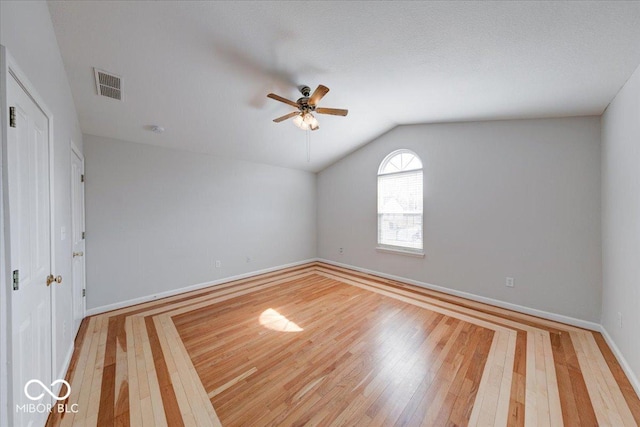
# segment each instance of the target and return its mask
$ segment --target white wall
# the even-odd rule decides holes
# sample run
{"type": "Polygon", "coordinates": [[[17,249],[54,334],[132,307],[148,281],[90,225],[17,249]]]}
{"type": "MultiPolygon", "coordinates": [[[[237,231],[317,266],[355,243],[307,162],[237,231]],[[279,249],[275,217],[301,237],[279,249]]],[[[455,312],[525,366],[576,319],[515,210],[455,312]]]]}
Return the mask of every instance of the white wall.
{"type": "Polygon", "coordinates": [[[86,198],[87,308],[91,309],[241,274],[313,258],[316,250],[316,175],[300,171],[85,135],[86,198]],[[221,260],[222,268],[215,268],[214,260],[221,260]]]}
{"type": "Polygon", "coordinates": [[[640,395],[640,292],[640,66],[610,104],[602,117],[602,232],[603,254],[603,293],[602,324],[627,363],[627,372],[640,395]],[[620,327],[618,313],[622,314],[622,324],[620,327]]]}
{"type": "MultiPolygon", "coordinates": [[[[55,263],[53,270],[53,275],[62,275],[65,280],[63,285],[54,287],[55,313],[56,323],[54,340],[57,344],[54,356],[54,375],[64,375],[65,363],[71,349],[76,331],[71,331],[72,320],[71,291],[71,240],[60,241],[60,231],[63,226],[69,231],[71,226],[70,207],[70,149],[69,141],[73,140],[82,150],[82,140],[75,108],[46,2],[9,2],[1,1],[0,6],[0,44],[4,45],[26,75],[53,114],[54,133],[53,137],[54,157],[54,184],[55,200],[54,209],[55,227],[54,231],[55,263]],[[67,327],[63,333],[63,322],[67,327]]],[[[3,398],[1,414],[6,414],[3,398]]],[[[1,388],[5,387],[6,379],[3,375],[1,388]]],[[[2,416],[0,416],[0,425],[5,425],[2,416]]],[[[4,282],[3,289],[8,289],[4,282]]]]}
{"type": "Polygon", "coordinates": [[[321,172],[318,177],[318,256],[328,260],[444,287],[531,308],[593,322],[599,320],[601,301],[600,178],[600,129],[598,117],[502,121],[400,126],[321,172]],[[424,164],[424,259],[377,252],[376,177],[378,166],[386,155],[399,148],[410,148],[421,157],[424,164]],[[505,276],[515,277],[515,289],[505,288],[505,276]]]}

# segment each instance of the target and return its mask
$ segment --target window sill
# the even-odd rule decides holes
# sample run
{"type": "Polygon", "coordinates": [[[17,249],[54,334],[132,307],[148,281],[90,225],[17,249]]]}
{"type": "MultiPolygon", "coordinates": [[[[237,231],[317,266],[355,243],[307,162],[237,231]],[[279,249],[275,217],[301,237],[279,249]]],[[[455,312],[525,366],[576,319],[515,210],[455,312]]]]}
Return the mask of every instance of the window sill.
{"type": "Polygon", "coordinates": [[[419,258],[425,258],[425,253],[420,251],[416,251],[406,250],[398,248],[393,248],[387,247],[377,246],[375,251],[386,253],[390,253],[394,254],[407,256],[419,258]]]}

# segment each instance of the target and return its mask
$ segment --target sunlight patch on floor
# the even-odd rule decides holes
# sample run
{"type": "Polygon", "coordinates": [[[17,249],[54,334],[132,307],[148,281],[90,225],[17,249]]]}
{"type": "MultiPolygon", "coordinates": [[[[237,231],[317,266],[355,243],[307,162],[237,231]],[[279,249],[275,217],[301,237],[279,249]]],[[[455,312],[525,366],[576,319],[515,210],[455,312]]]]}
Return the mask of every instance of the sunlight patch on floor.
{"type": "Polygon", "coordinates": [[[299,332],[304,330],[300,327],[295,323],[291,321],[273,309],[270,308],[261,313],[259,320],[261,325],[268,329],[281,332],[299,332]]]}

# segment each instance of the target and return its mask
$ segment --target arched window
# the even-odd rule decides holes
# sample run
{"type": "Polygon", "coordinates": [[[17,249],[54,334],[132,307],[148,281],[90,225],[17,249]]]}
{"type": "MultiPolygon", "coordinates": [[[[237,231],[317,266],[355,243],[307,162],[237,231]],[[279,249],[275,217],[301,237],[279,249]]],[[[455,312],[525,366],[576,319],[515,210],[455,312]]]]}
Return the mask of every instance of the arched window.
{"type": "Polygon", "coordinates": [[[381,248],[396,249],[422,253],[423,245],[423,168],[421,160],[413,151],[402,149],[391,153],[381,163],[378,172],[378,244],[381,248]]]}

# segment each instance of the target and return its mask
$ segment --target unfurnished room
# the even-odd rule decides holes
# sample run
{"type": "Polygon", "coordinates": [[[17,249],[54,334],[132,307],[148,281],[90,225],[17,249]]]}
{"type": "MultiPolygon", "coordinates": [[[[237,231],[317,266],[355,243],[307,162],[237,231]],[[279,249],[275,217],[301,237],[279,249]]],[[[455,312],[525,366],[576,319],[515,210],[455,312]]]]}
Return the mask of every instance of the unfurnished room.
{"type": "Polygon", "coordinates": [[[0,218],[0,427],[207,426],[640,426],[640,1],[0,1],[0,218]]]}

